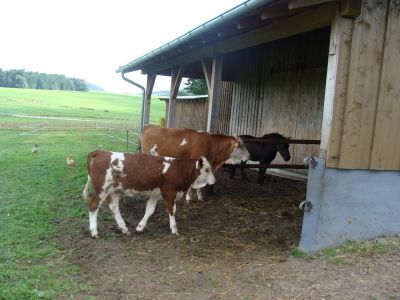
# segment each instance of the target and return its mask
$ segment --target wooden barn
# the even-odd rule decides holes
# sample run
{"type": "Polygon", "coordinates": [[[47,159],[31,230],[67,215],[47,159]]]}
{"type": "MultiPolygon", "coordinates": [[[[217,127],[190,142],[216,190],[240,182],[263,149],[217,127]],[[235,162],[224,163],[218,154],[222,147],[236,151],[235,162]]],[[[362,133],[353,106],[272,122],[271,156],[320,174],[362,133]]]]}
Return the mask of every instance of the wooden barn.
{"type": "Polygon", "coordinates": [[[320,145],[291,145],[292,163],[301,164],[305,156],[311,155],[315,158],[308,171],[307,200],[313,206],[304,216],[300,246],[308,252],[347,241],[372,238],[384,234],[400,234],[400,224],[400,117],[400,0],[248,0],[168,43],[118,69],[124,79],[127,73],[140,70],[147,75],[144,100],[144,123],[149,121],[151,94],[157,75],[171,76],[171,89],[168,101],[168,126],[176,126],[179,104],[177,94],[182,78],[206,79],[209,92],[208,99],[201,108],[206,131],[228,134],[248,134],[259,136],[271,132],[278,132],[296,139],[321,139],[320,145]]]}

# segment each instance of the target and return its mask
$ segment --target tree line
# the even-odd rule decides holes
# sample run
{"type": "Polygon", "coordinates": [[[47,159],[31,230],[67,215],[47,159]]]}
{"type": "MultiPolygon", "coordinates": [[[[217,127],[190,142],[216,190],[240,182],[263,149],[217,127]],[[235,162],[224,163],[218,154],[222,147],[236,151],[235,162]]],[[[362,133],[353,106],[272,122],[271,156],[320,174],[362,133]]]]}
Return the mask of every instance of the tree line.
{"type": "Polygon", "coordinates": [[[51,74],[25,71],[24,69],[20,69],[2,70],[0,67],[0,87],[19,88],[43,89],[48,90],[60,90],[83,91],[87,91],[88,89],[87,83],[82,79],[73,78],[69,78],[64,75],[56,74],[51,74]]]}

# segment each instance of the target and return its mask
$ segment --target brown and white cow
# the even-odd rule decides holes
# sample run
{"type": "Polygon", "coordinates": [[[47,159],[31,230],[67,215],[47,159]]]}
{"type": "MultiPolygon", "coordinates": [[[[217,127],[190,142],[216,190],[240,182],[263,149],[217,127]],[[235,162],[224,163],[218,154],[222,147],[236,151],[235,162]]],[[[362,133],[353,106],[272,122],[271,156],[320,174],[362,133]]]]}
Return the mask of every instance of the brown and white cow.
{"type": "Polygon", "coordinates": [[[98,238],[97,223],[97,213],[103,202],[107,203],[119,227],[124,234],[130,234],[128,229],[119,211],[119,199],[121,195],[133,196],[138,193],[146,194],[150,197],[147,204],[145,215],[137,227],[136,231],[143,231],[148,219],[154,212],[158,200],[163,198],[169,215],[170,227],[173,234],[178,234],[175,218],[175,198],[182,197],[183,193],[191,186],[201,188],[208,184],[215,184],[215,178],[207,158],[202,157],[197,160],[177,159],[166,157],[156,157],[151,155],[108,152],[97,150],[87,155],[88,180],[83,192],[84,198],[88,201],[89,211],[90,230],[93,237],[98,238]],[[89,187],[91,183],[93,190],[93,195],[89,196],[89,187]]]}
{"type": "MultiPolygon", "coordinates": [[[[151,125],[145,125],[141,139],[142,153],[179,158],[197,159],[203,156],[208,159],[214,172],[220,168],[224,164],[238,164],[249,159],[249,153],[244,145],[243,140],[239,137],[229,136],[218,134],[214,134],[206,132],[201,132],[189,129],[167,128],[151,125]]],[[[186,196],[186,200],[190,202],[190,191],[186,196]]],[[[198,189],[198,196],[201,200],[201,194],[198,189]]]]}

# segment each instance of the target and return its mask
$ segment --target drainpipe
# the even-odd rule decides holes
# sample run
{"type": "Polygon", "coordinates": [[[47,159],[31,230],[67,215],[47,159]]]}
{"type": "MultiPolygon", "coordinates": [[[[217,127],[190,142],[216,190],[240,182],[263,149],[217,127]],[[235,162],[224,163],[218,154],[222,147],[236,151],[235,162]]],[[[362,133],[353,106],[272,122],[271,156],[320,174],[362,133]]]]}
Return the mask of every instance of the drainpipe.
{"type": "Polygon", "coordinates": [[[137,150],[140,150],[141,149],[141,145],[140,140],[141,138],[144,125],[144,114],[145,96],[145,88],[139,84],[125,77],[125,73],[123,71],[121,74],[122,79],[135,86],[142,90],[142,97],[141,116],[140,127],[139,134],[139,138],[138,143],[137,150]]]}

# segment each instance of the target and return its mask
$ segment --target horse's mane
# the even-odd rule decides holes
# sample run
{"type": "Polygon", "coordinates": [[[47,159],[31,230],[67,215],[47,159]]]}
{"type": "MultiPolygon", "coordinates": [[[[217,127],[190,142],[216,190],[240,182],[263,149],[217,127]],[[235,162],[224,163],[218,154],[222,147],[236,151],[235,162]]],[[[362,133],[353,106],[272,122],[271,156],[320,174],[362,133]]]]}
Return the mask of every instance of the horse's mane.
{"type": "Polygon", "coordinates": [[[266,134],[261,137],[261,138],[268,139],[290,139],[290,137],[286,137],[283,135],[279,133],[268,133],[270,134],[266,134]]]}

